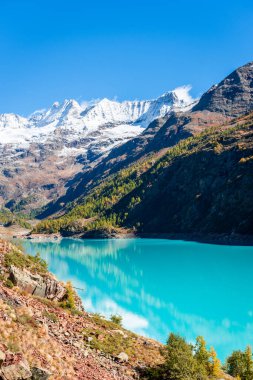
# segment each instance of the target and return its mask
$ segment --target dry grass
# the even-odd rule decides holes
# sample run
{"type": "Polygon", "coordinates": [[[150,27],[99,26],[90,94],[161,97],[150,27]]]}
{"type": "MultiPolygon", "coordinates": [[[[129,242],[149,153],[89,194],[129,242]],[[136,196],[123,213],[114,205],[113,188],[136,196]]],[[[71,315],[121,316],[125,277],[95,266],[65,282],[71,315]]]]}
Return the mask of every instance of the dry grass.
{"type": "Polygon", "coordinates": [[[32,309],[28,307],[22,307],[14,309],[1,300],[0,301],[0,315],[6,319],[0,318],[0,338],[2,343],[6,344],[9,349],[14,352],[22,352],[24,356],[28,361],[31,366],[36,366],[48,368],[52,374],[49,380],[60,380],[65,379],[71,380],[75,378],[75,373],[73,369],[75,365],[75,360],[64,352],[59,344],[49,336],[46,326],[38,324],[34,318],[32,309]]]}

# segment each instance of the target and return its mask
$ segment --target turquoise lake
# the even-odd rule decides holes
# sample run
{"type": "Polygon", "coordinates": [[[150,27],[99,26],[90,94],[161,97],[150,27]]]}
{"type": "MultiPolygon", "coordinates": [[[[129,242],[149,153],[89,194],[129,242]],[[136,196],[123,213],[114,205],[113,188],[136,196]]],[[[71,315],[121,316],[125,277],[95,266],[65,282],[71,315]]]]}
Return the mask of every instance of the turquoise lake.
{"type": "Polygon", "coordinates": [[[189,342],[193,342],[198,335],[203,335],[208,344],[214,346],[222,361],[234,349],[244,349],[247,344],[253,345],[253,247],[223,246],[190,242],[151,239],[89,240],[63,239],[58,241],[38,241],[24,240],[22,243],[26,251],[31,254],[38,252],[47,262],[51,271],[61,280],[71,280],[75,287],[83,289],[78,292],[87,311],[100,313],[107,317],[113,314],[120,314],[123,318],[123,323],[125,327],[143,335],[165,342],[170,331],[177,332],[186,338],[189,342]]]}

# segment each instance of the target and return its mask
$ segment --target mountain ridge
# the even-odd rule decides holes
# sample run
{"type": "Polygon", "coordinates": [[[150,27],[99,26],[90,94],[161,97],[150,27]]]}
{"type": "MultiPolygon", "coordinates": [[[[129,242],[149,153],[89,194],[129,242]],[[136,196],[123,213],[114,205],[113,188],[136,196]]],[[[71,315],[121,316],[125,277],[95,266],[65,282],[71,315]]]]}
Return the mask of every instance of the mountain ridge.
{"type": "Polygon", "coordinates": [[[177,91],[166,93],[154,101],[139,103],[136,110],[136,102],[127,102],[119,103],[106,99],[90,104],[85,104],[82,108],[76,101],[66,100],[63,104],[55,103],[50,110],[37,113],[31,117],[41,127],[36,130],[50,129],[46,145],[40,137],[40,143],[31,143],[32,149],[18,149],[13,151],[15,159],[20,158],[16,167],[11,159],[11,147],[7,144],[2,147],[2,175],[3,181],[0,187],[0,195],[2,202],[13,211],[44,207],[37,215],[41,218],[63,212],[70,202],[75,202],[80,197],[86,195],[102,181],[112,174],[135,163],[140,159],[144,159],[176,145],[181,141],[204,131],[208,128],[231,123],[234,116],[239,117],[247,111],[253,110],[253,63],[249,63],[232,72],[217,85],[213,86],[197,101],[193,102],[189,94],[189,87],[181,87],[177,91]],[[101,119],[105,123],[96,128],[95,123],[101,123],[101,119]],[[72,129],[72,122],[75,117],[75,130],[72,129]],[[87,125],[83,126],[83,118],[87,119],[87,125]],[[148,126],[144,128],[147,119],[149,121],[148,126]],[[37,171],[39,175],[30,176],[37,171]],[[89,118],[93,119],[93,127],[91,122],[89,118]],[[46,120],[47,126],[42,126],[46,120]],[[131,121],[126,124],[126,119],[131,121]],[[117,115],[117,123],[114,122],[117,115]]]}
{"type": "Polygon", "coordinates": [[[148,101],[118,102],[105,99],[83,105],[72,99],[61,103],[56,102],[47,110],[37,111],[26,118],[13,114],[0,114],[0,205],[23,203],[23,207],[28,209],[40,207],[64,194],[65,186],[72,177],[96,159],[108,153],[112,148],[125,142],[141,133],[150,121],[158,116],[171,112],[176,109],[186,110],[193,105],[193,100],[188,93],[189,87],[183,87],[178,90],[169,92],[154,100],[148,101]]]}
{"type": "Polygon", "coordinates": [[[165,117],[154,120],[142,134],[113,150],[93,167],[87,169],[74,178],[65,195],[55,203],[51,203],[40,215],[42,219],[54,214],[57,227],[57,212],[64,213],[68,216],[78,219],[78,205],[85,205],[80,217],[89,218],[98,217],[98,221],[85,223],[83,231],[88,230],[88,236],[92,235],[90,230],[102,227],[103,223],[133,229],[143,233],[206,233],[234,233],[253,234],[252,228],[251,207],[249,201],[251,195],[248,185],[251,180],[250,172],[252,145],[252,114],[245,116],[244,111],[253,108],[253,73],[251,65],[247,64],[231,74],[216,86],[217,94],[214,89],[208,90],[210,105],[201,111],[201,98],[199,109],[197,104],[188,112],[173,112],[165,117]],[[196,145],[197,155],[186,153],[186,158],[178,156],[179,167],[175,162],[172,168],[163,168],[160,178],[165,178],[154,193],[150,190],[156,182],[156,177],[151,175],[156,166],[157,158],[168,156],[174,152],[180,152],[190,140],[196,145]],[[234,101],[230,115],[226,114],[227,102],[234,98],[234,78],[239,70],[244,79],[240,89],[239,101],[234,101]],[[150,168],[150,174],[139,191],[135,189],[142,177],[142,161],[144,166],[150,168]],[[238,216],[233,218],[226,202],[219,198],[219,194],[223,194],[225,198],[234,202],[233,212],[238,216]],[[105,197],[105,205],[109,204],[110,208],[106,211],[103,204],[103,197],[100,193],[104,183],[110,189],[105,197]],[[91,208],[93,203],[97,204],[96,199],[100,199],[102,205],[98,204],[98,209],[90,214],[85,207],[87,201],[91,208]],[[238,188],[233,189],[236,200],[225,182],[238,183],[238,188]],[[212,195],[207,191],[213,188],[211,183],[205,188],[209,176],[215,184],[212,195]],[[170,217],[179,218],[179,223],[169,224],[170,217]],[[203,185],[195,189],[193,185],[196,179],[203,185]],[[240,131],[239,135],[232,129],[237,123],[240,131]],[[200,206],[194,211],[195,195],[200,206]],[[245,181],[234,178],[233,172],[237,173],[239,178],[246,177],[245,181]],[[249,132],[244,131],[242,124],[249,125],[249,132]],[[220,100],[220,93],[225,91],[224,102],[220,100]],[[217,129],[220,135],[217,137],[212,131],[217,129]],[[232,77],[231,92],[228,83],[232,77]],[[142,199],[142,192],[149,195],[142,199]],[[197,174],[197,168],[205,167],[197,174]],[[114,194],[113,203],[108,200],[114,194]],[[117,182],[120,197],[117,196],[117,182]],[[171,189],[163,194],[166,187],[171,189]],[[169,184],[174,177],[174,185],[169,184]],[[223,216],[219,215],[224,207],[223,216]],[[202,136],[206,143],[202,145],[202,136]],[[176,191],[177,185],[182,191],[176,191]],[[213,172],[212,164],[217,170],[213,172]],[[191,224],[195,219],[195,227],[191,224]],[[233,118],[236,112],[238,118],[233,118]],[[231,148],[226,150],[226,144],[231,148]],[[192,181],[187,182],[188,176],[192,181]],[[219,112],[215,112],[219,105],[219,112]],[[219,183],[219,176],[223,177],[219,183]],[[177,211],[173,208],[177,204],[177,211]],[[180,195],[185,192],[185,197],[180,195]],[[91,194],[96,194],[94,199],[91,194]],[[167,212],[166,217],[161,217],[167,212]],[[235,225],[228,222],[234,221],[235,225]],[[170,174],[166,175],[167,170],[170,174]]]}
{"type": "Polygon", "coordinates": [[[41,221],[34,229],[34,233],[55,233],[60,232],[63,236],[94,237],[110,237],[117,236],[117,228],[126,228],[126,231],[135,231],[138,235],[143,233],[148,234],[171,233],[190,234],[232,234],[253,235],[253,223],[252,194],[253,184],[251,175],[253,160],[253,113],[235,120],[228,124],[210,128],[196,135],[183,140],[160,155],[153,155],[146,159],[142,159],[112,175],[93,188],[90,192],[71,204],[63,216],[50,220],[41,221]]]}
{"type": "Polygon", "coordinates": [[[158,118],[151,123],[143,132],[126,143],[112,149],[109,153],[103,160],[99,160],[91,167],[86,169],[77,175],[73,180],[72,185],[67,189],[66,194],[55,203],[49,205],[46,211],[40,215],[44,217],[60,210],[60,203],[66,203],[77,198],[83,193],[88,192],[92,186],[96,184],[98,180],[118,171],[142,157],[170,147],[176,144],[181,140],[199,133],[209,127],[228,123],[233,119],[253,110],[253,61],[236,69],[218,84],[213,86],[205,92],[196,104],[189,110],[183,113],[177,112],[172,112],[162,118],[158,118]]]}

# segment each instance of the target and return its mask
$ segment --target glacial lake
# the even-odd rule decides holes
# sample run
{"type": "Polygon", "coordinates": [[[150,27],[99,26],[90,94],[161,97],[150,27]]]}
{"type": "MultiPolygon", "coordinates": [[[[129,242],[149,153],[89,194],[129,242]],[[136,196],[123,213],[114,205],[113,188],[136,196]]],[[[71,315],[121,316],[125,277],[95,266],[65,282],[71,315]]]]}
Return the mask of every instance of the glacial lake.
{"type": "Polygon", "coordinates": [[[123,318],[123,323],[125,327],[138,333],[165,342],[169,332],[175,332],[185,337],[189,342],[193,342],[198,335],[203,335],[209,346],[213,345],[222,361],[234,349],[244,349],[247,344],[253,345],[253,247],[223,246],[190,242],[155,239],[86,240],[70,239],[63,239],[58,241],[39,241],[23,240],[22,244],[27,252],[34,255],[37,251],[47,261],[49,268],[59,279],[64,281],[71,280],[74,286],[84,290],[77,290],[87,311],[100,313],[107,317],[113,314],[120,314],[123,318]]]}

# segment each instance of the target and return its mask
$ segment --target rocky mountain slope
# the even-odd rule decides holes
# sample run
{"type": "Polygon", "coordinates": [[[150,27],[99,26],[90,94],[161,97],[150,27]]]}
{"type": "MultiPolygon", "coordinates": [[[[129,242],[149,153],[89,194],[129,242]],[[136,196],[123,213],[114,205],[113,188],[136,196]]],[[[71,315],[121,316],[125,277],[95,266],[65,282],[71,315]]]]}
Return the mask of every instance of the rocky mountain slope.
{"type": "Polygon", "coordinates": [[[192,111],[199,111],[208,110],[208,111],[221,113],[230,116],[235,117],[253,111],[253,62],[250,63],[238,68],[217,85],[215,85],[206,92],[195,106],[192,111]]]}
{"type": "MultiPolygon", "coordinates": [[[[147,162],[151,156],[153,163],[170,148],[179,144],[185,139],[198,135],[211,127],[219,126],[224,129],[233,122],[234,117],[239,117],[252,110],[253,96],[252,62],[236,70],[218,84],[214,86],[203,95],[198,102],[193,103],[185,88],[164,95],[155,101],[147,102],[118,103],[105,100],[91,104],[82,107],[74,102],[66,102],[62,105],[56,104],[50,110],[37,113],[30,118],[36,127],[29,128],[23,126],[19,128],[33,129],[47,131],[45,143],[42,136],[39,150],[37,142],[30,145],[35,149],[29,150],[29,154],[21,150],[22,159],[17,161],[18,168],[11,161],[10,166],[4,162],[0,188],[7,201],[6,206],[16,211],[37,207],[47,204],[37,215],[40,219],[60,215],[68,212],[74,205],[87,196],[104,181],[116,174],[141,160],[147,162]],[[110,145],[106,136],[106,147],[102,144],[104,132],[110,130],[110,135],[115,129],[120,128],[120,135],[124,137],[123,128],[138,128],[143,131],[135,137],[111,149],[115,143],[115,134],[110,145]],[[77,134],[88,133],[85,138],[77,139],[77,134]],[[77,156],[71,153],[73,149],[78,154],[77,156]],[[93,140],[89,133],[95,133],[93,140]],[[40,155],[35,157],[35,151],[40,155]],[[73,127],[73,120],[77,123],[73,127]],[[107,124],[101,125],[105,120],[107,124]],[[14,192],[8,193],[8,189],[14,192]]],[[[22,125],[26,125],[26,121],[22,120],[22,125]]],[[[8,144],[3,147],[7,149],[8,144]]]]}
{"type": "Polygon", "coordinates": [[[228,234],[244,234],[253,235],[253,208],[251,202],[253,195],[253,178],[252,174],[253,164],[253,114],[224,129],[220,128],[208,131],[180,143],[172,149],[152,167],[143,179],[143,184],[129,195],[116,206],[118,210],[126,208],[129,213],[124,223],[132,226],[137,225],[138,232],[161,233],[177,233],[228,234]],[[136,203],[131,208],[132,198],[137,199],[136,203]]]}
{"type": "Polygon", "coordinates": [[[176,144],[183,139],[196,135],[208,128],[230,122],[233,118],[244,114],[253,109],[253,63],[249,63],[237,69],[217,85],[208,90],[192,108],[184,113],[180,112],[173,112],[162,117],[154,120],[141,134],[125,143],[111,150],[109,154],[101,160],[94,161],[92,167],[85,168],[73,178],[66,190],[66,194],[55,202],[50,203],[41,215],[42,218],[53,214],[61,210],[65,205],[83,195],[87,194],[93,188],[97,186],[100,181],[141,159],[153,154],[158,154],[164,150],[176,144]]]}
{"type": "Polygon", "coordinates": [[[207,129],[196,135],[180,141],[177,145],[161,152],[142,159],[126,168],[114,174],[90,191],[88,195],[79,198],[78,202],[70,204],[65,215],[55,219],[43,221],[36,226],[35,232],[60,232],[64,235],[73,235],[78,234],[79,237],[98,237],[115,236],[119,227],[123,227],[138,234],[148,233],[149,235],[166,233],[197,234],[232,234],[253,235],[253,210],[252,206],[253,192],[253,113],[225,124],[207,129]]]}
{"type": "Polygon", "coordinates": [[[193,104],[193,100],[188,93],[189,89],[185,87],[169,92],[154,100],[146,101],[126,101],[121,103],[107,99],[81,104],[74,100],[66,100],[61,104],[55,103],[47,110],[38,111],[26,118],[13,114],[0,114],[0,204],[5,204],[13,209],[22,209],[41,206],[53,198],[57,198],[64,193],[64,187],[68,185],[68,181],[77,173],[83,170],[84,166],[91,164],[95,159],[108,153],[112,148],[121,144],[141,133],[155,118],[163,116],[175,110],[187,111],[193,104]]]}
{"type": "Polygon", "coordinates": [[[97,315],[90,314],[82,310],[79,300],[70,284],[64,284],[57,281],[47,270],[44,262],[39,257],[35,258],[24,254],[14,245],[0,239],[0,265],[1,269],[0,290],[0,377],[5,380],[29,379],[34,380],[102,380],[132,380],[139,377],[139,368],[161,363],[162,359],[159,350],[162,345],[150,339],[141,337],[126,330],[120,326],[97,315]]]}

